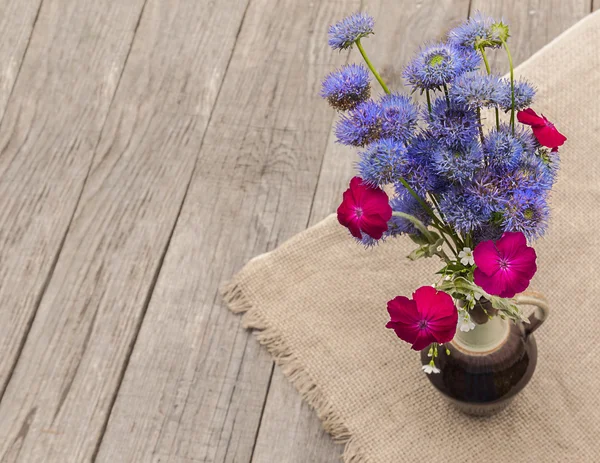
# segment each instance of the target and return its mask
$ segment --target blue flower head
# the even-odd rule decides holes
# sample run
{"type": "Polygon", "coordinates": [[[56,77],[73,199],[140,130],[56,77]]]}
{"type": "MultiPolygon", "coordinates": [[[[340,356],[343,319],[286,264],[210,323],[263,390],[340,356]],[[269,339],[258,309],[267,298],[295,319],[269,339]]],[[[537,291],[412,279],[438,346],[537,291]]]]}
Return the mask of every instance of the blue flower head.
{"type": "Polygon", "coordinates": [[[438,174],[451,182],[463,183],[472,180],[475,173],[482,165],[483,155],[481,148],[476,139],[464,147],[451,147],[441,144],[437,146],[433,154],[433,167],[438,174]]]}
{"type": "Polygon", "coordinates": [[[381,132],[383,137],[388,137],[405,142],[411,138],[416,127],[418,119],[418,108],[408,96],[393,93],[385,95],[381,98],[380,104],[382,108],[381,124],[381,132]]]}
{"type": "Polygon", "coordinates": [[[379,244],[380,241],[384,241],[386,236],[384,234],[381,239],[378,240],[373,238],[367,234],[363,231],[362,234],[362,238],[360,239],[355,238],[359,243],[364,245],[366,249],[367,248],[371,248],[379,244]]]}
{"type": "Polygon", "coordinates": [[[473,109],[484,107],[489,107],[497,104],[499,90],[502,87],[500,79],[496,76],[490,75],[484,75],[473,73],[468,73],[460,76],[455,80],[450,90],[450,97],[452,101],[460,105],[473,109]]]}
{"type": "Polygon", "coordinates": [[[371,100],[361,103],[355,108],[344,115],[340,119],[336,124],[335,131],[338,142],[346,145],[359,146],[364,146],[373,141],[379,138],[381,131],[381,116],[382,110],[380,105],[371,100]]]}
{"type": "Polygon", "coordinates": [[[493,18],[484,16],[481,12],[476,12],[474,16],[450,31],[448,35],[448,42],[456,46],[471,50],[489,47],[494,48],[498,48],[502,46],[502,40],[507,40],[509,36],[508,27],[501,21],[495,21],[493,18]]]}
{"type": "Polygon", "coordinates": [[[496,168],[501,172],[517,167],[525,150],[522,143],[517,137],[513,135],[510,127],[506,125],[501,125],[500,130],[494,129],[487,136],[483,147],[485,155],[490,166],[496,168]]]}
{"type": "Polygon", "coordinates": [[[439,144],[431,133],[425,132],[415,136],[407,147],[407,162],[403,167],[402,176],[413,189],[424,197],[427,192],[438,194],[445,191],[448,186],[448,181],[436,173],[433,162],[433,154],[439,144]]]}
{"type": "Polygon", "coordinates": [[[460,105],[454,104],[448,107],[445,99],[439,98],[434,103],[432,109],[431,118],[427,110],[423,111],[423,116],[429,123],[429,128],[432,134],[441,142],[449,146],[465,146],[470,144],[478,135],[479,123],[477,115],[475,111],[460,105]]]}
{"type": "MultiPolygon", "coordinates": [[[[533,154],[538,148],[540,146],[529,127],[525,127],[521,125],[519,125],[513,129],[515,133],[511,132],[513,135],[521,145],[523,149],[524,153],[533,154]]],[[[509,131],[508,126],[501,126],[501,130],[509,131]]]]}
{"type": "Polygon", "coordinates": [[[541,157],[527,152],[521,159],[517,167],[503,176],[503,186],[508,191],[524,191],[528,190],[537,192],[543,194],[551,189],[554,182],[554,177],[555,173],[545,164],[541,157]]]}
{"type": "Polygon", "coordinates": [[[443,43],[438,43],[424,47],[413,59],[406,67],[403,74],[408,83],[415,89],[419,89],[421,93],[425,90],[434,90],[442,88],[444,85],[453,82],[456,78],[464,73],[477,69],[480,63],[480,57],[474,52],[459,49],[450,45],[443,43]]]}
{"type": "Polygon", "coordinates": [[[333,49],[346,49],[351,48],[355,41],[374,33],[373,31],[374,25],[374,18],[367,14],[362,12],[358,12],[345,18],[334,25],[330,26],[328,33],[329,37],[329,46],[333,49]]]}
{"type": "MultiPolygon", "coordinates": [[[[515,110],[519,111],[528,108],[531,104],[535,96],[535,90],[531,84],[524,80],[514,81],[515,105],[515,110]]],[[[502,79],[501,83],[498,88],[496,99],[496,103],[505,111],[510,111],[512,106],[512,97],[510,81],[506,79],[502,79]]]]}
{"type": "MultiPolygon", "coordinates": [[[[393,211],[402,212],[414,216],[427,226],[431,223],[431,218],[419,202],[412,196],[408,190],[401,185],[396,186],[396,194],[389,203],[393,211]]],[[[403,218],[393,216],[388,224],[388,233],[392,236],[403,234],[418,234],[419,232],[412,222],[403,218]]]]}
{"type": "Polygon", "coordinates": [[[322,85],[321,96],[328,100],[329,104],[336,109],[344,111],[355,108],[358,104],[367,100],[370,95],[370,75],[366,68],[361,65],[352,64],[344,66],[340,69],[329,74],[324,80],[322,85]]]}
{"type": "Polygon", "coordinates": [[[475,205],[475,209],[482,211],[483,215],[489,216],[495,212],[501,211],[509,197],[509,192],[504,186],[503,181],[503,177],[498,175],[493,169],[486,167],[478,171],[471,182],[465,186],[465,195],[469,197],[469,201],[475,205]]]}
{"type": "Polygon", "coordinates": [[[407,162],[407,151],[403,143],[390,138],[385,138],[376,141],[368,145],[365,150],[360,155],[360,160],[357,166],[360,176],[364,182],[373,186],[381,186],[395,182],[398,177],[402,175],[404,166],[407,162]]]}
{"type": "Polygon", "coordinates": [[[465,195],[465,191],[461,188],[455,186],[443,194],[440,204],[441,211],[448,223],[454,227],[454,229],[463,234],[469,233],[481,227],[490,219],[490,215],[483,210],[477,202],[471,200],[469,196],[465,195]]]}
{"type": "Polygon", "coordinates": [[[558,172],[560,164],[560,159],[558,151],[552,151],[549,149],[544,147],[540,147],[536,152],[536,156],[541,160],[546,170],[548,176],[552,178],[552,183],[554,183],[556,179],[558,172]]]}
{"type": "Polygon", "coordinates": [[[540,194],[532,190],[516,191],[511,201],[507,204],[503,214],[503,224],[506,231],[522,232],[530,241],[534,240],[542,236],[547,228],[549,213],[549,209],[546,199],[546,195],[540,194]]]}

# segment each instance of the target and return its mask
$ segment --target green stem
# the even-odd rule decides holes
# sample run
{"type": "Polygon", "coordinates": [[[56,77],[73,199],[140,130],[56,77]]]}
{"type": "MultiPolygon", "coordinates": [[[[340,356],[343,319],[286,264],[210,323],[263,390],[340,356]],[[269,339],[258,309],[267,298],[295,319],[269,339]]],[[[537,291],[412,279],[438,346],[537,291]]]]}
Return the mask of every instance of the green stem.
{"type": "Polygon", "coordinates": [[[491,70],[484,47],[480,47],[479,49],[482,55],[483,60],[486,68],[487,74],[490,75],[491,74],[491,70]]]}
{"type": "Polygon", "coordinates": [[[404,178],[400,177],[399,180],[400,182],[419,203],[423,208],[431,217],[435,222],[440,222],[434,212],[427,204],[414,190],[406,181],[404,178]]]}
{"type": "MultiPolygon", "coordinates": [[[[412,215],[397,211],[393,211],[393,216],[403,218],[409,221],[423,234],[430,244],[434,245],[436,241],[431,233],[423,223],[418,219],[412,215]]],[[[439,252],[443,260],[448,264],[452,261],[447,255],[443,249],[439,252]]],[[[443,239],[447,242],[445,238],[443,239]]]]}
{"type": "MultiPolygon", "coordinates": [[[[444,232],[448,234],[452,239],[457,247],[458,248],[459,244],[453,235],[451,229],[442,222],[438,218],[433,210],[428,205],[414,190],[406,181],[404,178],[400,177],[399,180],[400,182],[419,203],[427,213],[431,217],[433,222],[432,225],[442,233],[442,237],[444,232]]],[[[456,251],[450,246],[456,257],[458,255],[456,251]]],[[[435,203],[439,213],[442,214],[439,211],[439,205],[435,203]]],[[[445,238],[444,236],[445,241],[449,244],[445,238]]]]}
{"type": "MultiPolygon", "coordinates": [[[[458,258],[459,243],[457,238],[449,227],[445,226],[443,228],[435,227],[440,231],[442,236],[456,258],[458,258]],[[456,249],[452,247],[451,243],[446,239],[445,232],[449,235],[453,242],[456,247],[456,249]]],[[[433,204],[443,221],[444,219],[443,215],[441,209],[437,200],[432,193],[430,196],[433,204]]]]}
{"type": "MultiPolygon", "coordinates": [[[[484,47],[481,47],[480,50],[486,69],[488,75],[492,74],[491,73],[491,68],[486,55],[484,47]]],[[[498,130],[500,127],[499,110],[497,106],[495,108],[495,112],[496,124],[498,130]]]]}
{"type": "Polygon", "coordinates": [[[505,40],[502,40],[503,47],[505,48],[509,62],[510,72],[511,94],[511,111],[510,124],[512,128],[512,132],[514,135],[515,127],[515,103],[514,80],[514,69],[512,57],[509,49],[507,44],[505,40]]]}
{"type": "Polygon", "coordinates": [[[359,39],[355,42],[365,62],[381,86],[386,94],[390,94],[390,91],[381,77],[369,59],[359,39]]]}
{"type": "Polygon", "coordinates": [[[430,120],[433,120],[432,115],[432,107],[430,93],[429,89],[427,89],[426,92],[427,101],[429,116],[430,116],[430,120]]]}
{"type": "Polygon", "coordinates": [[[425,237],[431,244],[435,244],[435,241],[429,230],[427,228],[421,221],[412,215],[397,211],[394,211],[392,215],[395,217],[399,217],[407,220],[411,222],[425,237]]]}

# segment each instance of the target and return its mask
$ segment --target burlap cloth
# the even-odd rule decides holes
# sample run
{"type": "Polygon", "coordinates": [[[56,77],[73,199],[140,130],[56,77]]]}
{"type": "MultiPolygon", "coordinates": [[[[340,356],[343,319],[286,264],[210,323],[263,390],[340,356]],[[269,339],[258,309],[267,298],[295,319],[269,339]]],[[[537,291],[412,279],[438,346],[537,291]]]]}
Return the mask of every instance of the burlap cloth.
{"type": "Polygon", "coordinates": [[[419,286],[432,283],[440,261],[409,262],[405,257],[414,246],[408,238],[399,238],[368,251],[355,243],[333,215],[272,251],[250,261],[223,292],[232,310],[245,313],[245,326],[257,329],[257,336],[302,395],[315,410],[333,437],[347,442],[343,458],[347,462],[600,462],[600,293],[597,274],[600,262],[600,11],[581,21],[519,67],[517,74],[531,80],[539,88],[535,109],[556,121],[569,140],[562,150],[562,168],[552,197],[553,215],[547,236],[536,243],[539,270],[532,286],[548,295],[553,309],[547,322],[535,334],[538,343],[539,361],[533,379],[507,410],[491,418],[470,418],[456,411],[434,390],[421,370],[418,355],[384,326],[387,320],[386,302],[398,294],[409,295],[419,286]]]}

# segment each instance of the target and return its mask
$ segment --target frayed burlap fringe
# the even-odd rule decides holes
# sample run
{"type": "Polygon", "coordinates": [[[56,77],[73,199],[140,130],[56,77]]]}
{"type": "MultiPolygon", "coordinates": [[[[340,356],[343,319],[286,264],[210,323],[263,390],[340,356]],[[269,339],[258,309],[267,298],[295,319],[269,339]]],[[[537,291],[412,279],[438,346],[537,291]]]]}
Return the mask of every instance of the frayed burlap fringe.
{"type": "Polygon", "coordinates": [[[331,435],[334,441],[345,444],[342,460],[346,463],[364,463],[368,462],[366,455],[344,423],[342,419],[297,358],[293,354],[291,350],[277,331],[268,325],[264,318],[254,306],[245,293],[242,282],[233,281],[221,287],[221,293],[230,310],[237,314],[244,314],[242,323],[245,328],[255,330],[256,337],[261,345],[265,346],[272,356],[275,362],[282,370],[284,374],[294,386],[309,406],[315,410],[326,432],[331,435]]]}

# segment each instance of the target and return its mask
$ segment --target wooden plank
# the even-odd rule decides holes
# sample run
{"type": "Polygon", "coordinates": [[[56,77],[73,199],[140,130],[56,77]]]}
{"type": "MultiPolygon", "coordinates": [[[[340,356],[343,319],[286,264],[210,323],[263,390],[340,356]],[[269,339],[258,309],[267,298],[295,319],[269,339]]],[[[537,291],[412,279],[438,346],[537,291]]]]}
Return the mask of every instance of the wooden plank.
{"type": "MultiPolygon", "coordinates": [[[[332,461],[335,455],[340,453],[340,447],[330,442],[328,447],[323,441],[328,438],[322,433],[318,433],[318,418],[306,405],[301,403],[301,398],[280,371],[276,369],[273,376],[258,437],[253,461],[258,462],[283,461],[308,461],[303,458],[307,451],[311,453],[311,461],[332,461]],[[317,449],[313,454],[311,448],[317,449]]],[[[321,220],[337,208],[343,191],[347,187],[348,179],[354,175],[355,154],[352,150],[334,143],[332,138],[328,146],[321,172],[312,212],[310,223],[314,224],[321,220]]],[[[573,15],[569,21],[561,18],[558,25],[552,19],[552,14],[547,17],[549,23],[545,34],[537,35],[536,29],[531,29],[531,15],[522,3],[514,2],[504,8],[498,7],[499,2],[491,2],[485,1],[485,13],[502,14],[509,20],[514,31],[529,27],[527,35],[520,34],[512,39],[516,64],[525,60],[528,56],[578,20],[581,16],[573,15]],[[528,47],[525,52],[519,47],[520,41],[533,42],[535,47],[528,47]]],[[[425,22],[420,25],[416,22],[415,29],[410,33],[404,33],[401,27],[397,39],[390,41],[395,44],[403,43],[406,37],[414,38],[402,52],[402,58],[392,57],[394,65],[398,66],[398,74],[401,67],[406,61],[407,55],[420,41],[444,27],[444,22],[451,25],[461,20],[460,15],[465,9],[455,8],[446,18],[442,17],[431,25],[425,22]]],[[[374,60],[385,68],[386,62],[390,57],[386,55],[377,56],[379,43],[377,47],[372,47],[374,60]]],[[[379,33],[379,28],[385,27],[385,22],[377,21],[378,33],[374,39],[387,40],[393,32],[379,33]]],[[[394,20],[388,16],[384,16],[384,20],[394,20]]],[[[428,17],[425,13],[422,17],[426,22],[428,17]]],[[[554,2],[554,6],[561,6],[560,2],[554,2]]],[[[393,11],[388,8],[386,12],[393,11]]]]}
{"type": "MultiPolygon", "coordinates": [[[[522,62],[562,32],[590,13],[590,0],[531,0],[527,2],[516,0],[472,0],[472,12],[480,10],[486,14],[496,17],[503,17],[509,25],[511,36],[509,44],[515,65],[522,62]]],[[[505,53],[500,51],[490,54],[490,63],[495,72],[502,75],[508,72],[508,63],[505,53]]]]}
{"type": "Polygon", "coordinates": [[[200,161],[120,390],[98,456],[98,461],[250,461],[272,365],[269,355],[240,325],[241,317],[228,313],[217,289],[250,259],[305,228],[333,114],[319,99],[320,80],[326,71],[345,60],[345,55],[327,49],[325,29],[333,19],[360,6],[355,0],[332,2],[299,2],[295,0],[253,0],[250,4],[224,84],[200,154],[200,161]]]}
{"type": "MultiPolygon", "coordinates": [[[[247,3],[238,1],[149,0],[144,8],[131,52],[96,152],[91,171],[52,278],[45,293],[18,364],[0,406],[0,460],[79,462],[94,458],[171,235],[234,44],[247,3]]],[[[62,29],[83,28],[82,42],[110,45],[127,31],[130,38],[143,2],[94,0],[81,7],[78,15],[64,15],[54,6],[53,13],[63,18],[62,29]]],[[[60,79],[71,85],[100,77],[105,86],[117,81],[120,73],[113,65],[117,50],[110,46],[108,56],[86,53],[60,77],[48,69],[48,79],[60,79]]],[[[92,99],[106,90],[101,87],[87,94],[70,95],[66,87],[59,96],[87,113],[93,111],[92,99]]],[[[62,51],[70,60],[75,59],[74,44],[63,36],[61,42],[68,49],[62,51]]],[[[78,140],[91,153],[97,144],[78,140]]],[[[51,176],[64,183],[65,175],[51,172],[51,176]]],[[[60,204],[53,202],[54,214],[63,210],[60,204]]],[[[68,125],[78,126],[78,120],[67,120],[68,125]]],[[[39,117],[51,117],[38,109],[39,117]]],[[[47,136],[38,143],[51,143],[47,136]]],[[[75,110],[67,107],[71,119],[75,110]]]]}
{"type": "Polygon", "coordinates": [[[41,4],[41,0],[0,0],[0,44],[0,123],[2,120],[8,100],[18,76],[21,66],[41,4]]]}
{"type": "MultiPolygon", "coordinates": [[[[390,87],[404,91],[401,75],[404,66],[423,42],[438,39],[444,31],[462,21],[468,14],[469,0],[446,0],[439,2],[423,2],[384,0],[366,10],[376,18],[376,34],[364,43],[373,61],[380,68],[390,87]]],[[[314,411],[305,404],[295,389],[279,369],[275,368],[257,440],[253,462],[269,463],[274,461],[297,462],[324,462],[338,461],[344,447],[332,441],[322,428],[321,424],[314,411]]],[[[353,175],[356,153],[353,149],[334,143],[334,137],[330,137],[321,174],[319,185],[314,201],[310,224],[313,225],[337,208],[342,189],[353,175]]],[[[360,54],[355,50],[350,57],[350,62],[361,62],[360,54]]]]}
{"type": "Polygon", "coordinates": [[[98,141],[131,44],[143,1],[88,1],[48,0],[43,3],[16,83],[12,92],[0,130],[0,282],[0,398],[4,391],[26,336],[70,222],[91,162],[93,151],[98,141]]]}

